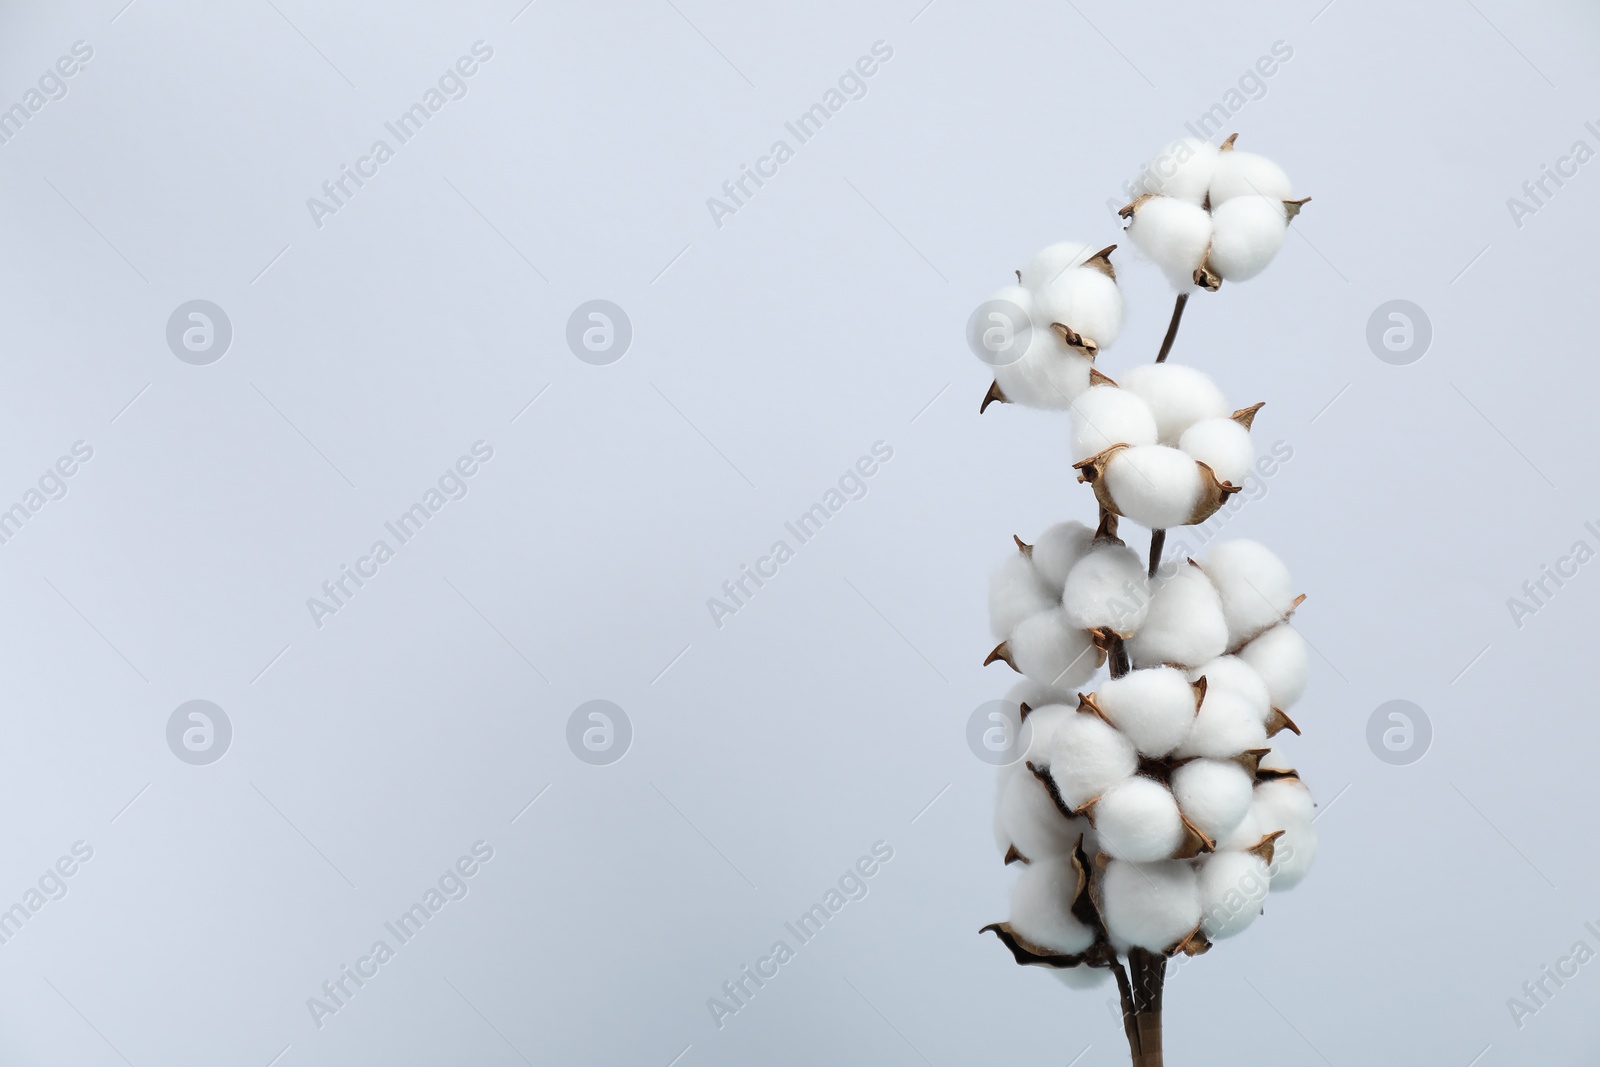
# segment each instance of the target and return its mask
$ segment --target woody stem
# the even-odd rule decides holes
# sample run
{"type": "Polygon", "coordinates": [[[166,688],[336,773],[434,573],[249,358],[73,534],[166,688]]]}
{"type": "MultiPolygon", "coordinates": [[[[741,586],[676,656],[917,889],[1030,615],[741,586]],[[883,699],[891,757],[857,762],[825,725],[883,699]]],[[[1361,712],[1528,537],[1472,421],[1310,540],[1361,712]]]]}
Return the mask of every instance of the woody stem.
{"type": "Polygon", "coordinates": [[[1189,293],[1180,293],[1176,298],[1174,309],[1156,361],[1158,363],[1165,362],[1174,343],[1188,298],[1189,293]]]}

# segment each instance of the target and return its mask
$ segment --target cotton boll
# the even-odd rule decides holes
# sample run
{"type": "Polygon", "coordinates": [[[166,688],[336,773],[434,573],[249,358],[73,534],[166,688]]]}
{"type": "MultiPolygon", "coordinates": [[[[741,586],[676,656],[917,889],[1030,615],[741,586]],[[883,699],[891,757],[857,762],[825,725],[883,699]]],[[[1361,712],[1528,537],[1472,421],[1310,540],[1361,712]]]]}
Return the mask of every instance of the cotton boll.
{"type": "Polygon", "coordinates": [[[1162,784],[1150,778],[1132,777],[1114,786],[1103,794],[1092,810],[1092,820],[1102,849],[1117,858],[1139,863],[1168,858],[1184,842],[1186,835],[1177,804],[1171,792],[1162,784]]]}
{"type": "Polygon", "coordinates": [[[1165,529],[1189,524],[1205,491],[1202,472],[1193,459],[1177,449],[1159,445],[1140,445],[1114,453],[1105,469],[1107,489],[1119,512],[1124,516],[1151,529],[1165,529]]]}
{"type": "Polygon", "coordinates": [[[1313,825],[1308,821],[1290,826],[1284,836],[1278,839],[1273,864],[1272,891],[1288,890],[1299,884],[1309,872],[1316,854],[1318,839],[1313,825]]]}
{"type": "Polygon", "coordinates": [[[1151,445],[1157,442],[1157,429],[1154,416],[1146,402],[1136,394],[1111,385],[1102,385],[1088,388],[1072,403],[1069,413],[1072,419],[1071,454],[1074,462],[1085,460],[1118,443],[1133,445],[1151,445]]]}
{"type": "Polygon", "coordinates": [[[1178,446],[1185,431],[1199,420],[1226,417],[1230,412],[1222,392],[1208,376],[1192,367],[1171,363],[1152,363],[1138,366],[1119,376],[1121,387],[1136,394],[1146,401],[1156,419],[1159,444],[1178,446]]]}
{"type": "Polygon", "coordinates": [[[1069,858],[1054,858],[1034,861],[1022,868],[1013,892],[1009,922],[1012,931],[1031,944],[1056,954],[1075,955],[1087,949],[1096,939],[1095,931],[1072,914],[1070,907],[1077,889],[1078,873],[1069,858]]]}
{"type": "Polygon", "coordinates": [[[1123,323],[1124,305],[1122,296],[1114,279],[1094,267],[1073,267],[1035,288],[1036,328],[1045,328],[1059,322],[1103,349],[1116,341],[1123,323]]]}
{"type": "Polygon", "coordinates": [[[1078,820],[1070,820],[1060,812],[1043,784],[1026,767],[1019,764],[1008,780],[999,805],[999,822],[1004,839],[1030,861],[1066,856],[1071,853],[1082,831],[1078,820]]]}
{"type": "Polygon", "coordinates": [[[1197,877],[1191,865],[1180,860],[1140,864],[1114,860],[1107,866],[1101,887],[1105,922],[1113,939],[1154,952],[1164,952],[1175,945],[1199,925],[1202,916],[1197,877]]]}
{"type": "Polygon", "coordinates": [[[1216,848],[1219,853],[1241,851],[1253,847],[1259,843],[1265,834],[1261,831],[1252,802],[1251,808],[1230,833],[1216,842],[1216,848]]]}
{"type": "Polygon", "coordinates": [[[1249,852],[1221,852],[1208,857],[1199,867],[1197,878],[1202,912],[1202,930],[1209,939],[1218,940],[1233,936],[1247,928],[1259,914],[1271,880],[1267,863],[1249,852]]]}
{"type": "Polygon", "coordinates": [[[989,587],[989,608],[991,631],[997,639],[1004,639],[1024,620],[1039,613],[1049,611],[1057,605],[1059,597],[1042,579],[1028,558],[1019,552],[1010,556],[991,573],[989,587]]]}
{"type": "Polygon", "coordinates": [[[1282,622],[1254,638],[1239,651],[1239,658],[1256,670],[1266,684],[1273,706],[1288,711],[1300,697],[1307,681],[1308,659],[1306,642],[1288,622],[1282,622]]]}
{"type": "Polygon", "coordinates": [[[1288,569],[1278,557],[1264,546],[1254,540],[1234,540],[1221,543],[1205,554],[1199,563],[1218,590],[1229,626],[1229,644],[1233,647],[1281,621],[1294,606],[1296,597],[1288,569]]]}
{"type": "Polygon", "coordinates": [[[1160,194],[1199,205],[1203,205],[1219,155],[1219,148],[1206,141],[1195,138],[1184,138],[1167,146],[1141,170],[1139,186],[1144,192],[1160,194]]]}
{"type": "Polygon", "coordinates": [[[1207,577],[1196,567],[1183,564],[1172,578],[1160,584],[1153,594],[1144,625],[1126,645],[1134,666],[1149,667],[1170,664],[1191,667],[1215,658],[1227,648],[1227,629],[1219,596],[1207,577]]]}
{"type": "Polygon", "coordinates": [[[1098,667],[1098,657],[1088,635],[1068,622],[1063,611],[1058,607],[1053,610],[1029,617],[1019,624],[1006,640],[1018,670],[1040,684],[1060,688],[1073,688],[1088,680],[1098,667]]]}
{"type": "Polygon", "coordinates": [[[1314,807],[1309,790],[1298,779],[1278,779],[1260,783],[1255,789],[1251,814],[1263,834],[1285,831],[1275,842],[1272,866],[1272,889],[1276,891],[1291,888],[1304,878],[1313,861],[1317,845],[1317,837],[1312,822],[1314,807]]]}
{"type": "Polygon", "coordinates": [[[1257,672],[1237,656],[1224,654],[1190,670],[1189,675],[1190,681],[1197,681],[1202,677],[1206,678],[1207,696],[1229,695],[1244,701],[1264,724],[1268,719],[1271,706],[1270,696],[1265,683],[1257,672]]]}
{"type": "MultiPolygon", "coordinates": [[[[1038,332],[1034,324],[1039,322],[1033,290],[1021,285],[1009,285],[993,293],[986,304],[1004,302],[1015,306],[1021,313],[1032,332],[1038,332]]],[[[968,348],[975,353],[990,351],[992,357],[983,361],[989,363],[998,358],[1007,358],[1003,354],[989,350],[982,333],[999,324],[980,317],[977,321],[969,323],[968,348]]],[[[1021,330],[1022,322],[1011,323],[1013,330],[1021,330]]]]}
{"type": "Polygon", "coordinates": [[[1049,284],[1069,270],[1085,263],[1098,250],[1093,246],[1077,242],[1063,241],[1046,247],[1035,255],[1022,270],[1021,285],[1036,290],[1049,284]]]}
{"type": "Polygon", "coordinates": [[[1181,811],[1198,830],[1214,841],[1222,839],[1235,829],[1249,811],[1252,803],[1253,779],[1236,761],[1205,758],[1184,763],[1173,772],[1171,782],[1173,794],[1181,811]]]}
{"type": "Polygon", "coordinates": [[[1196,699],[1193,687],[1181,671],[1167,666],[1130,671],[1122,677],[1103,682],[1095,695],[1096,702],[1103,713],[1132,743],[1140,754],[1154,758],[1165,756],[1188,735],[1196,714],[1196,699]]]}
{"type": "Polygon", "coordinates": [[[1064,703],[1049,704],[1032,709],[1025,722],[1029,743],[1022,762],[1044,771],[1051,765],[1055,738],[1063,725],[1083,717],[1077,710],[1075,700],[1071,705],[1064,703]]]}
{"type": "Polygon", "coordinates": [[[1210,182],[1209,193],[1212,211],[1238,197],[1256,196],[1267,197],[1280,201],[1292,198],[1292,186],[1287,175],[1280,166],[1265,157],[1252,153],[1234,150],[1219,153],[1210,182]]]}
{"type": "Polygon", "coordinates": [[[1052,968],[1050,972],[1068,988],[1083,990],[1096,988],[1108,980],[1110,976],[1110,969],[1106,967],[1077,966],[1068,968],[1052,968]]]}
{"type": "Polygon", "coordinates": [[[1062,801],[1074,811],[1131,777],[1138,769],[1138,757],[1133,745],[1124,735],[1092,714],[1073,712],[1073,717],[1060,723],[1053,733],[1050,773],[1062,801]]]}
{"type": "Polygon", "coordinates": [[[1248,429],[1232,418],[1221,417],[1200,420],[1190,425],[1180,437],[1178,447],[1194,459],[1211,467],[1219,480],[1241,487],[1252,468],[1254,453],[1248,429]]]}
{"type": "Polygon", "coordinates": [[[1027,704],[1030,709],[1039,708],[1054,704],[1065,704],[1072,706],[1076,704],[1076,696],[1071,690],[1063,688],[1054,688],[1040,684],[1030,679],[1023,678],[1012,685],[1006,694],[1005,701],[1014,705],[1027,704]]]}
{"type": "Polygon", "coordinates": [[[1228,692],[1211,693],[1208,689],[1189,734],[1174,754],[1181,758],[1200,756],[1222,758],[1234,756],[1253,749],[1263,749],[1268,747],[1264,724],[1254,708],[1242,699],[1228,692]]]}
{"type": "Polygon", "coordinates": [[[1212,209],[1214,233],[1208,258],[1209,265],[1223,280],[1236,282],[1255,277],[1271,262],[1283,245],[1288,225],[1288,212],[1282,200],[1264,196],[1240,196],[1212,209]]]}
{"type": "Polygon", "coordinates": [[[1195,289],[1193,275],[1203,262],[1214,231],[1211,216],[1198,204],[1168,196],[1153,196],[1138,203],[1125,230],[1136,246],[1160,268],[1172,286],[1181,294],[1195,289]]]}
{"type": "Polygon", "coordinates": [[[1028,346],[1021,358],[1010,364],[994,368],[995,380],[1008,401],[1024,406],[1045,409],[1066,409],[1089,385],[1090,359],[1064,343],[1054,330],[1037,326],[1031,331],[1028,346]]]}
{"type": "Polygon", "coordinates": [[[1042,533],[1033,546],[1031,559],[1040,576],[1055,590],[1061,590],[1071,569],[1089,548],[1095,532],[1078,521],[1068,521],[1053,525],[1042,533]]]}
{"type": "Polygon", "coordinates": [[[1103,541],[1093,546],[1073,568],[1064,584],[1062,600],[1069,623],[1084,629],[1106,627],[1123,634],[1133,633],[1144,621],[1148,608],[1149,596],[1145,564],[1138,555],[1125,545],[1114,541],[1103,541]]]}

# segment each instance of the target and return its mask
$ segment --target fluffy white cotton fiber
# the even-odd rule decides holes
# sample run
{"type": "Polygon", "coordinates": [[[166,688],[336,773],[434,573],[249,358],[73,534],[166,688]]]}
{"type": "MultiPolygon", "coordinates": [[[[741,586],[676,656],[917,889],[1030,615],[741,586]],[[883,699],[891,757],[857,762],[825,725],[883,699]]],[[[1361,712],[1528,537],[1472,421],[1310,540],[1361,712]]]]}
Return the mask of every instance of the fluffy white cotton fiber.
{"type": "Polygon", "coordinates": [[[1063,587],[1062,601],[1069,623],[1084,629],[1107,627],[1121,634],[1131,634],[1143,623],[1148,610],[1149,596],[1145,564],[1134,551],[1118,541],[1102,540],[1092,546],[1071,570],[1063,587]]]}
{"type": "Polygon", "coordinates": [[[1071,569],[1087,551],[1093,539],[1094,531],[1080,522],[1067,521],[1050,526],[1038,538],[1033,546],[1031,559],[1040,576],[1059,594],[1071,569]]]}
{"type": "Polygon", "coordinates": [[[1073,267],[1035,289],[1035,328],[1047,328],[1054,323],[1061,323],[1104,349],[1114,343],[1122,327],[1124,303],[1116,282],[1100,270],[1090,267],[1073,267]]]}
{"type": "Polygon", "coordinates": [[[1048,246],[1033,256],[1022,270],[1021,285],[1036,290],[1049,284],[1069,270],[1084,264],[1097,249],[1087,244],[1063,240],[1048,246]]]}
{"type": "Polygon", "coordinates": [[[1308,672],[1307,643],[1288,622],[1282,622],[1254,638],[1239,651],[1238,656],[1256,671],[1266,684],[1272,705],[1286,712],[1294,705],[1304,690],[1308,672]]]}
{"type": "Polygon", "coordinates": [[[1263,834],[1281,830],[1286,832],[1276,841],[1273,864],[1272,891],[1287,890],[1298,884],[1309,870],[1315,855],[1317,838],[1312,821],[1314,806],[1308,789],[1300,780],[1287,778],[1260,783],[1256,788],[1252,805],[1252,815],[1263,834]]]}
{"type": "Polygon", "coordinates": [[[1198,562],[1218,591],[1229,627],[1229,647],[1235,647],[1281,621],[1294,604],[1295,596],[1289,570],[1276,555],[1259,542],[1241,539],[1223,542],[1206,552],[1198,562]]]}
{"type": "Polygon", "coordinates": [[[1139,753],[1153,758],[1165,756],[1187,736],[1196,715],[1196,696],[1193,688],[1183,672],[1171,667],[1155,667],[1131,671],[1122,677],[1103,682],[1095,695],[1102,713],[1133,743],[1139,753]]]}
{"type": "Polygon", "coordinates": [[[1229,757],[1254,749],[1268,748],[1264,724],[1257,711],[1244,700],[1226,691],[1213,693],[1208,689],[1189,734],[1175,752],[1178,757],[1229,757]]]}
{"type": "Polygon", "coordinates": [[[1072,718],[1063,721],[1053,733],[1050,774],[1065,805],[1075,810],[1131,777],[1138,768],[1138,757],[1133,745],[1124,735],[1092,714],[1074,712],[1072,718]]]}
{"type": "Polygon", "coordinates": [[[1097,668],[1097,656],[1089,637],[1084,631],[1070,625],[1063,610],[1058,608],[1032,616],[1018,624],[1007,639],[1016,666],[1021,672],[1040,684],[1056,688],[1073,688],[1088,680],[1097,668]]]}
{"type": "Polygon", "coordinates": [[[1210,377],[1191,367],[1173,363],[1151,363],[1138,366],[1119,376],[1121,387],[1144,399],[1156,419],[1159,444],[1177,447],[1186,429],[1200,420],[1227,416],[1230,412],[1223,394],[1210,377]]]}
{"type": "Polygon", "coordinates": [[[1030,709],[1056,704],[1076,705],[1076,698],[1071,690],[1063,688],[1054,688],[1042,685],[1030,679],[1023,678],[1012,685],[1004,699],[1011,704],[1027,704],[1030,709]]]}
{"type": "Polygon", "coordinates": [[[1199,831],[1214,841],[1223,839],[1236,828],[1250,810],[1252,800],[1253,782],[1250,774],[1235,761],[1204,758],[1182,764],[1173,772],[1171,783],[1173,794],[1181,811],[1199,831]]]}
{"type": "Polygon", "coordinates": [[[1022,867],[1013,892],[1009,925],[1015,933],[1031,944],[1060,955],[1075,955],[1087,949],[1095,940],[1095,932],[1071,914],[1070,907],[1077,889],[1078,874],[1069,859],[1051,858],[1032,862],[1022,867]]]}
{"type": "MultiPolygon", "coordinates": [[[[1024,316],[1023,320],[1010,323],[1013,336],[1026,329],[1030,334],[1038,320],[1033,290],[1021,285],[1009,285],[992,294],[986,303],[1003,302],[1013,305],[1024,316]]],[[[981,317],[969,324],[968,345],[975,353],[986,349],[984,333],[1000,324],[981,317]]],[[[992,352],[986,362],[1007,358],[1006,353],[992,352]]]]}
{"type": "Polygon", "coordinates": [[[1190,292],[1195,288],[1193,275],[1203,262],[1214,231],[1211,216],[1198,204],[1168,196],[1152,196],[1138,204],[1126,229],[1134,244],[1160,268],[1172,286],[1179,292],[1190,292]]]}
{"type": "Polygon", "coordinates": [[[1139,864],[1113,860],[1107,867],[1102,885],[1106,923],[1114,941],[1156,952],[1164,952],[1178,943],[1200,924],[1201,910],[1197,877],[1191,865],[1181,860],[1139,864]]]}
{"type": "Polygon", "coordinates": [[[1260,912],[1262,902],[1267,894],[1270,881],[1266,862],[1248,852],[1223,852],[1207,857],[1199,867],[1198,882],[1202,914],[1202,929],[1208,938],[1216,940],[1234,936],[1249,926],[1260,912]]]}
{"type": "Polygon", "coordinates": [[[989,584],[989,610],[991,631],[997,639],[1006,639],[1023,619],[1055,608],[1060,596],[1041,577],[1029,559],[1020,552],[1011,554],[991,572],[989,584]]]}
{"type": "Polygon", "coordinates": [[[1209,142],[1195,138],[1184,138],[1167,146],[1141,169],[1139,186],[1145,192],[1165,195],[1199,205],[1205,201],[1219,154],[1218,148],[1209,142]]]}
{"type": "Polygon", "coordinates": [[[1093,807],[1091,820],[1096,830],[1101,849],[1116,858],[1141,863],[1170,857],[1186,837],[1176,800],[1166,786],[1150,778],[1132,776],[1107,790],[1093,807]]]}
{"type": "Polygon", "coordinates": [[[1223,653],[1227,646],[1227,628],[1218,594],[1203,572],[1196,567],[1185,564],[1178,567],[1175,575],[1159,585],[1154,592],[1144,625],[1126,645],[1135,667],[1152,667],[1166,664],[1190,667],[1204,663],[1223,653]]]}
{"type": "Polygon", "coordinates": [[[1271,707],[1270,696],[1265,683],[1257,672],[1237,656],[1225,655],[1214,658],[1188,672],[1190,680],[1197,681],[1202,677],[1206,678],[1207,695],[1230,695],[1244,701],[1263,723],[1267,720],[1271,707]]]}
{"type": "Polygon", "coordinates": [[[1239,282],[1254,277],[1268,265],[1282,247],[1288,227],[1287,210],[1282,200],[1264,196],[1240,196],[1215,207],[1212,214],[1214,231],[1208,261],[1212,269],[1225,281],[1239,282]]]}
{"type": "Polygon", "coordinates": [[[1084,990],[1095,988],[1107,981],[1111,973],[1108,967],[1077,966],[1068,968],[1053,968],[1049,971],[1068,988],[1084,990]]]}
{"type": "Polygon", "coordinates": [[[1280,166],[1271,160],[1257,154],[1235,150],[1220,152],[1216,161],[1209,188],[1210,203],[1213,213],[1236,197],[1259,196],[1281,201],[1292,198],[1292,186],[1287,175],[1280,166]]]}
{"type": "Polygon", "coordinates": [[[1235,486],[1242,486],[1251,469],[1254,453],[1248,430],[1232,418],[1219,417],[1200,420],[1190,425],[1179,438],[1179,448],[1194,459],[1210,466],[1219,480],[1235,486]]]}
{"type": "Polygon", "coordinates": [[[1088,387],[1091,360],[1067,346],[1052,329],[1035,327],[1031,332],[1028,346],[1020,360],[994,369],[995,380],[1008,400],[1023,406],[1046,409],[1065,409],[1088,387]]]}
{"type": "Polygon", "coordinates": [[[1114,452],[1105,469],[1106,486],[1120,514],[1150,529],[1165,529],[1189,524],[1205,489],[1201,470],[1192,458],[1178,449],[1160,445],[1142,445],[1114,452]]]}
{"type": "Polygon", "coordinates": [[[1112,385],[1100,385],[1089,388],[1074,401],[1070,409],[1072,423],[1071,454],[1074,462],[1085,460],[1116,444],[1149,445],[1156,443],[1157,429],[1154,416],[1146,402],[1136,394],[1112,385]]]}
{"type": "Polygon", "coordinates": [[[1031,861],[1069,855],[1082,832],[1081,820],[1070,820],[1061,814],[1045,787],[1024,765],[1016,764],[1017,769],[1006,780],[999,807],[1000,835],[1031,861]]]}
{"type": "Polygon", "coordinates": [[[1042,771],[1051,765],[1055,736],[1063,725],[1081,717],[1075,706],[1064,703],[1053,703],[1032,709],[1025,721],[1025,733],[1028,738],[1028,746],[1023,757],[1023,762],[1031,764],[1042,771]]]}

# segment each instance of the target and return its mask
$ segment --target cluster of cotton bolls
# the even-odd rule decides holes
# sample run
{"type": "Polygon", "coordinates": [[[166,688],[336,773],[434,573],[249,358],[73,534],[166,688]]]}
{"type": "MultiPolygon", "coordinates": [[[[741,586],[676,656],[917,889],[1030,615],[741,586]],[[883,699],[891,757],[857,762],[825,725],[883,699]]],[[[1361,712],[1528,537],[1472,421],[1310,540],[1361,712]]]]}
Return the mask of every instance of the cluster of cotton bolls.
{"type": "MultiPolygon", "coordinates": [[[[1022,321],[1009,323],[1017,339],[1012,350],[994,366],[995,379],[980,410],[996,401],[1046,409],[1065,409],[1097,378],[1092,366],[1095,355],[1115,342],[1122,328],[1124,306],[1109,256],[1116,245],[1095,250],[1094,246],[1064,241],[1039,251],[1017,275],[1017,283],[995,292],[986,306],[1011,309],[1008,314],[1022,321]]],[[[979,340],[968,339],[978,348],[979,340]]]]}
{"type": "Polygon", "coordinates": [[[1254,458],[1249,431],[1261,403],[1230,412],[1221,391],[1206,374],[1189,367],[1166,362],[1136,366],[1114,382],[1108,378],[1083,392],[1068,409],[1072,421],[1071,456],[1084,481],[1091,483],[1103,511],[1126,517],[1153,530],[1203,522],[1243,485],[1254,458]]]}
{"type": "Polygon", "coordinates": [[[1249,927],[1269,890],[1292,888],[1308,870],[1316,848],[1310,792],[1269,746],[1281,730],[1300,730],[1287,715],[1305,688],[1307,646],[1287,619],[1300,603],[1285,565],[1265,547],[1249,539],[1223,542],[1164,577],[1150,578],[1141,560],[1112,531],[1063,522],[1009,556],[991,579],[991,623],[1003,642],[991,659],[1004,659],[1026,676],[1006,698],[1020,708],[1028,744],[1021,759],[1002,770],[994,832],[1007,863],[1021,864],[1008,921],[993,926],[1020,961],[1052,965],[1069,985],[1098,982],[1117,952],[1196,953],[1249,927]],[[1124,670],[1089,692],[1073,693],[1094,675],[1097,652],[1122,642],[1128,658],[1124,670]]]}
{"type": "Polygon", "coordinates": [[[1235,134],[1218,146],[1192,137],[1173,143],[1143,169],[1142,188],[1147,190],[1119,212],[1129,222],[1125,231],[1137,247],[1155,262],[1180,295],[1199,287],[1215,291],[1223,281],[1244,281],[1262,272],[1281,248],[1289,224],[1309,198],[1293,199],[1291,182],[1281,167],[1266,157],[1234,149],[1235,134]]]}

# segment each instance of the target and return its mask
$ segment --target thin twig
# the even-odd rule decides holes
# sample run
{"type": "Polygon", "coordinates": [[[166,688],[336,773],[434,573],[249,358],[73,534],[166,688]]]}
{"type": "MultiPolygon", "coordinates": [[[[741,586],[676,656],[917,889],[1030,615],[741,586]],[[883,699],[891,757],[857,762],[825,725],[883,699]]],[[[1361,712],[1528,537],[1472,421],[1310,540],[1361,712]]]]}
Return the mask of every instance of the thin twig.
{"type": "Polygon", "coordinates": [[[1189,293],[1181,293],[1177,296],[1171,319],[1156,360],[1157,363],[1165,362],[1174,343],[1188,298],[1189,293]]]}

